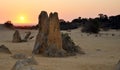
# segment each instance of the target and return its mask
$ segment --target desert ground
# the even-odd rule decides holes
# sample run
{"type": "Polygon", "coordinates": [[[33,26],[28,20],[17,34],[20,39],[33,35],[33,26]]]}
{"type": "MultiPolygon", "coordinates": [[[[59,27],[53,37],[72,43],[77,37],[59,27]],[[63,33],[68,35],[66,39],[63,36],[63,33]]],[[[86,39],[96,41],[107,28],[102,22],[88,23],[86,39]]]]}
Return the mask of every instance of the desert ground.
{"type": "MultiPolygon", "coordinates": [[[[120,31],[112,30],[105,32],[103,31],[99,32],[103,35],[95,37],[97,36],[95,34],[91,35],[85,33],[81,33],[80,29],[74,29],[76,30],[66,31],[61,31],[64,33],[68,33],[74,42],[82,48],[82,50],[87,54],[82,55],[78,54],[76,56],[62,57],[61,58],[57,57],[44,57],[40,55],[35,55],[35,58],[39,64],[37,65],[35,65],[36,70],[115,70],[115,67],[117,63],[120,59],[120,31]],[[112,34],[115,34],[113,37],[112,34]]],[[[0,70],[11,70],[13,66],[17,60],[18,59],[15,59],[11,58],[11,55],[18,53],[23,53],[27,55],[27,56],[31,56],[32,54],[32,50],[34,46],[35,40],[35,38],[32,39],[27,42],[19,43],[12,43],[12,39],[14,31],[15,30],[0,30],[0,45],[4,44],[4,45],[8,47],[12,53],[13,54],[0,53],[0,70]]],[[[36,30],[19,30],[22,37],[24,37],[26,31],[31,31],[33,36],[36,36],[38,31],[36,30]]]]}

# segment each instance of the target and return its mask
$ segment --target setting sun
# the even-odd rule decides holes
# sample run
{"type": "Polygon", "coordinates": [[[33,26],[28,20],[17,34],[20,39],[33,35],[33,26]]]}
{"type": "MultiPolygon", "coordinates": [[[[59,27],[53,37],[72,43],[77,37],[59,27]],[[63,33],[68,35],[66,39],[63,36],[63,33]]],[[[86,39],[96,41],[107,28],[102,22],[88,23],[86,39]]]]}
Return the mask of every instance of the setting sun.
{"type": "Polygon", "coordinates": [[[20,20],[23,21],[25,20],[25,17],[24,16],[20,16],[20,20]]]}
{"type": "Polygon", "coordinates": [[[16,23],[15,25],[24,25],[22,26],[27,25],[31,25],[29,24],[30,22],[28,16],[24,14],[25,15],[21,15],[17,16],[16,20],[15,24],[16,23]]]}
{"type": "Polygon", "coordinates": [[[20,16],[19,19],[19,20],[21,23],[25,23],[25,17],[24,16],[20,16]]]}

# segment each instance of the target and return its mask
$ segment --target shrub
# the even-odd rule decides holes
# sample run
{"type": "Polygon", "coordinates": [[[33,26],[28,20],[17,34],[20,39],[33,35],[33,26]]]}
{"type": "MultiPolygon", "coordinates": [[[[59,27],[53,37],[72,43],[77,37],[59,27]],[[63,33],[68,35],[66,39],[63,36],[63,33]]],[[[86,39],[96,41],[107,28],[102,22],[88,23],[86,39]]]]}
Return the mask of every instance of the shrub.
{"type": "Polygon", "coordinates": [[[100,29],[99,24],[96,20],[90,20],[86,22],[83,26],[81,31],[83,32],[90,33],[99,33],[100,29]]]}

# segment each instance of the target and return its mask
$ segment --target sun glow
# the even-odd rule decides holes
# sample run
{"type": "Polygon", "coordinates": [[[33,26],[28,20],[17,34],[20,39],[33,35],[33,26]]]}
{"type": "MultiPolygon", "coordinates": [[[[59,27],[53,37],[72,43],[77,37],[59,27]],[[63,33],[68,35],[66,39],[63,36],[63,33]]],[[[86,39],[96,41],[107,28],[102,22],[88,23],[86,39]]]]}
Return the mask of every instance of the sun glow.
{"type": "Polygon", "coordinates": [[[28,16],[24,14],[25,15],[21,15],[17,16],[15,23],[15,25],[20,26],[22,26],[31,25],[29,19],[27,18],[28,16]]]}
{"type": "Polygon", "coordinates": [[[25,23],[25,21],[26,21],[24,16],[20,16],[19,19],[20,23],[25,23]]]}
{"type": "Polygon", "coordinates": [[[23,21],[25,20],[25,17],[24,16],[20,16],[20,20],[23,21]]]}

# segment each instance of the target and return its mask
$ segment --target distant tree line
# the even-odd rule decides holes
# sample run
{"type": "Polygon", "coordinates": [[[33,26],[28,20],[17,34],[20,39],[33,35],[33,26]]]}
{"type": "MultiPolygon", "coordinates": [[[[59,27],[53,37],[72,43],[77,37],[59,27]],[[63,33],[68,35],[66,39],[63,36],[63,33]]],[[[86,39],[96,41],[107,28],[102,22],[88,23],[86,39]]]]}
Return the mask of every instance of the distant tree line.
{"type": "Polygon", "coordinates": [[[67,22],[63,20],[60,20],[60,26],[61,30],[65,30],[74,29],[81,27],[83,29],[80,31],[84,32],[93,33],[97,33],[101,30],[100,29],[106,30],[113,29],[120,29],[120,15],[113,16],[109,16],[109,17],[106,15],[102,14],[98,14],[99,17],[93,18],[82,18],[80,17],[76,19],[74,19],[70,22],[67,22]]]}
{"type": "MultiPolygon", "coordinates": [[[[66,30],[75,29],[81,27],[82,29],[81,30],[82,32],[93,33],[99,33],[100,30],[102,30],[106,31],[110,29],[116,29],[116,30],[120,29],[120,15],[113,16],[109,16],[109,17],[106,15],[102,14],[98,14],[98,17],[94,18],[83,18],[79,17],[75,19],[73,19],[70,23],[69,21],[65,21],[62,19],[60,19],[60,29],[62,30],[66,30]]],[[[31,27],[31,29],[37,29],[38,27],[38,25],[31,27]]]]}
{"type": "MultiPolygon", "coordinates": [[[[70,23],[69,21],[65,21],[62,19],[60,19],[60,29],[62,30],[66,30],[75,29],[81,27],[82,29],[81,30],[82,32],[93,33],[99,33],[99,32],[101,29],[106,31],[110,29],[116,29],[116,30],[120,29],[120,15],[113,16],[109,16],[109,18],[107,15],[103,14],[98,14],[98,17],[94,18],[82,18],[80,17],[76,19],[73,19],[70,23]]],[[[16,27],[14,28],[27,29],[37,29],[38,27],[38,25],[34,26],[20,26],[22,27],[18,26],[20,27],[16,27]]],[[[8,21],[4,23],[5,26],[9,28],[10,28],[14,27],[12,23],[10,22],[12,21],[8,21]]]]}

